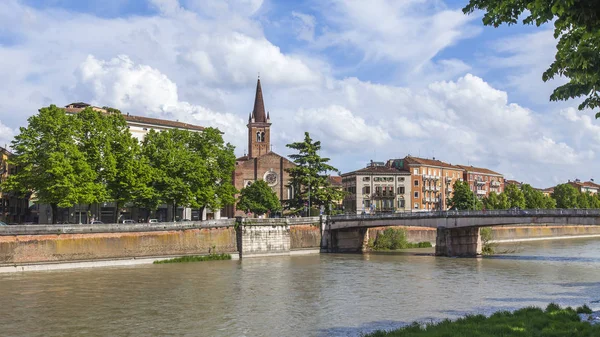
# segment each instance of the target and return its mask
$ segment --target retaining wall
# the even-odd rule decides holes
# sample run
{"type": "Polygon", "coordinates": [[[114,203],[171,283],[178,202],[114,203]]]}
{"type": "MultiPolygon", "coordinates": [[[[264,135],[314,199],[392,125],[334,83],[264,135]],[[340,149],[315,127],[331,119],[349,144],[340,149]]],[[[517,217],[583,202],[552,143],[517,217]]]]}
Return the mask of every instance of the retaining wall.
{"type": "Polygon", "coordinates": [[[492,241],[514,241],[538,238],[539,239],[559,237],[577,236],[596,235],[600,235],[600,226],[573,225],[571,226],[544,225],[526,226],[502,226],[492,227],[492,241]]]}

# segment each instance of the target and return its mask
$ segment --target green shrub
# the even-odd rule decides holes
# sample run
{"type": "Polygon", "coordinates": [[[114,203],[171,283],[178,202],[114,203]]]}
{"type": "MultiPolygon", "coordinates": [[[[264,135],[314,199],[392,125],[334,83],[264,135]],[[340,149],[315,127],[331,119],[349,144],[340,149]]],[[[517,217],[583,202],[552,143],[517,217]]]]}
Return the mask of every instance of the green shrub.
{"type": "Polygon", "coordinates": [[[592,314],[593,311],[588,306],[584,304],[583,306],[577,308],[576,311],[577,314],[592,314]]]}
{"type": "Polygon", "coordinates": [[[176,263],[191,262],[209,261],[222,260],[231,260],[231,254],[221,253],[223,254],[212,254],[200,256],[185,256],[166,260],[156,261],[152,262],[155,264],[176,263]]]}
{"type": "Polygon", "coordinates": [[[369,245],[372,249],[377,250],[392,250],[412,248],[427,248],[432,247],[431,243],[429,242],[409,243],[407,239],[405,230],[401,229],[390,228],[386,228],[383,232],[378,233],[378,234],[373,242],[371,238],[369,241],[369,245]]]}
{"type": "Polygon", "coordinates": [[[494,254],[495,251],[494,246],[490,241],[492,240],[492,228],[490,227],[484,227],[480,229],[480,234],[482,242],[482,254],[485,255],[490,255],[494,254]]]}

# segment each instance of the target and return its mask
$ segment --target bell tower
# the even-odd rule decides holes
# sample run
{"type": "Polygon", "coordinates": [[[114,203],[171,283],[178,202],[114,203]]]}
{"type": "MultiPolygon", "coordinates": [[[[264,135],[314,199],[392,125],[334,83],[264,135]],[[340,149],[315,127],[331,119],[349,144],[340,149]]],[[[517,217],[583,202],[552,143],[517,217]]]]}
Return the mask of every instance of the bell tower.
{"type": "Polygon", "coordinates": [[[261,86],[260,77],[257,82],[254,106],[252,113],[250,114],[247,126],[248,128],[248,158],[254,158],[268,153],[271,151],[270,144],[270,127],[271,125],[269,113],[265,114],[265,110],[261,86]]]}

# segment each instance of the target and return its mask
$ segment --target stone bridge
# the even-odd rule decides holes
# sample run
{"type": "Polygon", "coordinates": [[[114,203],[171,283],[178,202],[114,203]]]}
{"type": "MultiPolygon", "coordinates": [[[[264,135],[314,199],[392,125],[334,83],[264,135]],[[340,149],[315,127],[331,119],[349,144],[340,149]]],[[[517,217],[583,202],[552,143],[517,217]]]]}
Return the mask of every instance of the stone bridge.
{"type": "Polygon", "coordinates": [[[504,210],[482,211],[446,211],[403,213],[376,215],[349,215],[333,216],[328,218],[323,232],[322,246],[325,251],[332,252],[355,252],[364,250],[369,240],[367,229],[371,227],[400,226],[409,226],[437,228],[436,255],[445,256],[475,256],[481,254],[482,245],[479,231],[481,227],[487,227],[507,225],[566,225],[600,225],[600,209],[537,209],[535,210],[504,210]]]}

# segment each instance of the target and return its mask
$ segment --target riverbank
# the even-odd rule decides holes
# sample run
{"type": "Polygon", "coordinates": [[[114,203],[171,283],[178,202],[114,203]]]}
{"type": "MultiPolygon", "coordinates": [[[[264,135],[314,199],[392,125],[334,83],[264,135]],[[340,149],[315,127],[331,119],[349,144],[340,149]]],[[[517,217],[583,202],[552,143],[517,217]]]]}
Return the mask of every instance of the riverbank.
{"type": "Polygon", "coordinates": [[[454,321],[446,320],[436,323],[423,324],[416,322],[400,329],[389,331],[378,331],[365,335],[365,337],[417,337],[450,336],[491,337],[501,336],[506,337],[541,336],[600,336],[600,325],[592,324],[594,315],[590,308],[585,305],[576,309],[568,307],[562,308],[555,304],[549,304],[545,310],[533,307],[529,307],[517,310],[513,312],[501,311],[495,313],[488,317],[481,315],[473,315],[464,317],[454,321]],[[591,322],[581,318],[588,316],[593,318],[591,322]]]}

